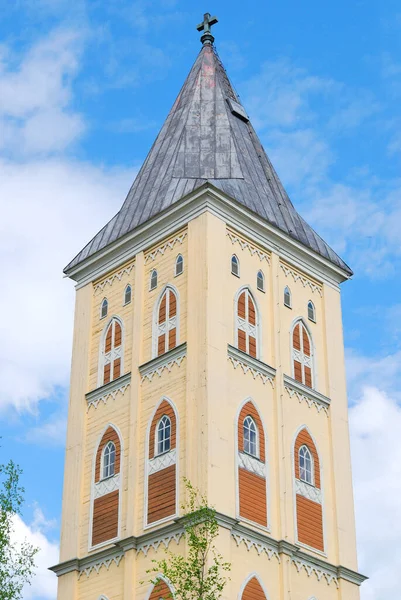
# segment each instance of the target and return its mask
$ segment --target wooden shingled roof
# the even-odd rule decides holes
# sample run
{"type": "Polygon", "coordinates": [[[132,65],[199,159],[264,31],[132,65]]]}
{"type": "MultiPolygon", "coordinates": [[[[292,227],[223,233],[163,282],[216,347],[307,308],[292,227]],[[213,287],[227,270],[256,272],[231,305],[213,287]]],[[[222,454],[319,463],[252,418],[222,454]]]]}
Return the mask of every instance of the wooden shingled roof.
{"type": "Polygon", "coordinates": [[[330,247],[305,221],[294,208],[258,138],[215,50],[211,44],[204,44],[166,120],[132,186],[121,209],[66,267],[66,274],[83,261],[134,230],[177,202],[184,196],[208,182],[281,231],[351,275],[352,271],[330,247]]]}

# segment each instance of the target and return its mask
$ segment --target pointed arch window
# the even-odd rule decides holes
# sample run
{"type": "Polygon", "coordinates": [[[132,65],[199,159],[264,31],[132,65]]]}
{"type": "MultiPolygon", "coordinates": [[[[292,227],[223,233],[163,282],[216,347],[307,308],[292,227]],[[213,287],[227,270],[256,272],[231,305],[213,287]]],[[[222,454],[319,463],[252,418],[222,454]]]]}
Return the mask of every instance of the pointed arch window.
{"type": "Polygon", "coordinates": [[[158,455],[163,454],[170,451],[171,443],[171,421],[168,416],[164,415],[160,420],[157,427],[157,443],[156,454],[158,455]]]}
{"type": "Polygon", "coordinates": [[[124,296],[124,305],[128,304],[131,302],[132,296],[132,288],[130,284],[128,284],[125,289],[124,296]]]}
{"type": "Polygon", "coordinates": [[[106,298],[104,298],[101,305],[100,318],[102,319],[106,317],[108,313],[108,302],[106,298]]]}
{"type": "Polygon", "coordinates": [[[313,461],[312,456],[307,446],[304,445],[299,448],[299,476],[300,480],[312,485],[313,485],[313,461]]]}
{"type": "Polygon", "coordinates": [[[236,335],[237,346],[241,351],[245,352],[251,356],[256,358],[258,354],[258,316],[255,302],[250,291],[246,288],[240,292],[237,300],[236,315],[236,324],[237,328],[236,335]]]}
{"type": "Polygon", "coordinates": [[[152,271],[150,277],[150,290],[152,290],[156,289],[158,282],[158,277],[157,270],[155,269],[153,270],[152,271]]]}
{"type": "Polygon", "coordinates": [[[307,309],[308,307],[308,319],[313,322],[316,322],[316,312],[315,307],[312,301],[309,301],[308,304],[307,309]]]}
{"type": "Polygon", "coordinates": [[[263,273],[262,270],[259,270],[257,274],[257,289],[260,291],[264,292],[265,290],[265,278],[263,273]]]}
{"type": "Polygon", "coordinates": [[[172,289],[168,287],[163,294],[158,304],[154,343],[154,355],[159,356],[172,349],[177,346],[178,333],[177,335],[178,318],[177,314],[178,310],[178,303],[176,294],[172,289]]]}
{"type": "Polygon", "coordinates": [[[293,328],[292,339],[292,350],[293,372],[294,379],[309,387],[313,387],[313,362],[312,343],[310,335],[302,321],[298,321],[293,328]]]}
{"type": "Polygon", "coordinates": [[[240,265],[238,257],[235,255],[233,255],[231,259],[231,273],[236,276],[239,277],[240,275],[240,265]]]}
{"type": "Polygon", "coordinates": [[[101,378],[100,385],[106,384],[116,379],[121,376],[122,372],[123,343],[122,324],[118,319],[113,318],[108,326],[105,334],[101,356],[101,378]]]}
{"type": "Polygon", "coordinates": [[[182,256],[183,255],[179,254],[176,259],[175,268],[175,276],[181,275],[183,272],[184,265],[184,261],[182,256]]]}
{"type": "Polygon", "coordinates": [[[254,420],[251,416],[247,416],[244,421],[243,425],[244,445],[244,452],[254,457],[258,457],[258,432],[256,424],[254,420]]]}
{"type": "Polygon", "coordinates": [[[106,479],[115,475],[115,467],[116,449],[115,444],[110,440],[105,447],[103,451],[102,458],[102,479],[106,479]]]}
{"type": "Polygon", "coordinates": [[[284,289],[284,305],[289,308],[292,308],[292,298],[290,289],[287,285],[284,289]]]}

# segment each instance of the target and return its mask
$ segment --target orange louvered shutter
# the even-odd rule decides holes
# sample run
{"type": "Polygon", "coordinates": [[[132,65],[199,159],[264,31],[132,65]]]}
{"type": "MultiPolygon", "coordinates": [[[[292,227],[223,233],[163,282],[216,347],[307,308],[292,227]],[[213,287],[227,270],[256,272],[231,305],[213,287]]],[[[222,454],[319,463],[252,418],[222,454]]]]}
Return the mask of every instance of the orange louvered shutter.
{"type": "Polygon", "coordinates": [[[111,323],[108,330],[106,335],[105,346],[105,353],[107,353],[111,351],[112,341],[112,323],[111,323]]]}
{"type": "Polygon", "coordinates": [[[251,325],[256,325],[256,313],[254,303],[251,297],[249,295],[248,297],[248,320],[251,325]]]}
{"type": "Polygon", "coordinates": [[[254,337],[250,336],[249,337],[249,355],[256,358],[256,340],[254,337]]]}
{"type": "Polygon", "coordinates": [[[119,347],[121,345],[122,341],[122,333],[121,326],[116,320],[115,324],[114,339],[114,345],[115,347],[119,347]]]}
{"type": "Polygon", "coordinates": [[[103,383],[105,384],[110,382],[111,364],[109,363],[104,366],[104,379],[103,383]]]}
{"type": "Polygon", "coordinates": [[[304,326],[302,326],[303,342],[303,351],[305,355],[310,356],[310,343],[308,334],[304,326]]]}
{"type": "Polygon", "coordinates": [[[241,351],[246,352],[246,333],[242,330],[238,330],[238,347],[241,351]]]}
{"type": "Polygon", "coordinates": [[[242,292],[238,300],[238,316],[241,318],[245,319],[245,292],[246,291],[242,292]]]}
{"type": "Polygon", "coordinates": [[[160,305],[159,312],[159,324],[164,323],[166,320],[166,306],[167,296],[165,293],[164,295],[160,305]]]}
{"type": "Polygon", "coordinates": [[[293,332],[293,345],[294,349],[299,350],[301,349],[300,342],[300,326],[301,325],[297,324],[293,332]]]}
{"type": "Polygon", "coordinates": [[[176,316],[177,312],[177,303],[175,294],[171,291],[169,293],[169,318],[176,316]]]}

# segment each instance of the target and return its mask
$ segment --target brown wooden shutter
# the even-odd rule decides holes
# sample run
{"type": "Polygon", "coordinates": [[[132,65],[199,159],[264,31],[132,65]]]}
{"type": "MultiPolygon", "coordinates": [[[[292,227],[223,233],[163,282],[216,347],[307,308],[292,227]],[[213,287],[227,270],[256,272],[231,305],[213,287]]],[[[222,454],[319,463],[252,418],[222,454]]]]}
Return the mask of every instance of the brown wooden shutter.
{"type": "Polygon", "coordinates": [[[104,366],[104,374],[103,383],[106,384],[110,382],[111,374],[111,364],[109,363],[104,366]]]}
{"type": "Polygon", "coordinates": [[[111,323],[107,332],[105,342],[105,353],[107,353],[111,351],[112,343],[112,323],[111,323]]]}
{"type": "Polygon", "coordinates": [[[254,337],[250,336],[249,337],[249,355],[256,358],[257,353],[256,352],[256,340],[254,337]]]}
{"type": "Polygon", "coordinates": [[[294,361],[294,376],[295,380],[299,381],[299,382],[303,383],[302,370],[302,366],[300,362],[295,360],[294,361]]]}
{"type": "Polygon", "coordinates": [[[176,328],[169,330],[169,350],[175,348],[176,344],[176,328]]]}
{"type": "Polygon", "coordinates": [[[238,347],[241,351],[246,352],[246,335],[244,331],[239,329],[238,332],[238,347]]]}
{"type": "Polygon", "coordinates": [[[159,356],[165,353],[165,338],[166,338],[165,334],[163,334],[158,337],[158,356],[159,356]]]}
{"type": "Polygon", "coordinates": [[[121,359],[119,358],[115,360],[113,366],[113,380],[118,378],[121,374],[121,359]]]}
{"type": "Polygon", "coordinates": [[[158,320],[159,324],[164,323],[166,320],[166,300],[167,296],[166,293],[165,293],[162,299],[159,309],[159,316],[158,320]]]}
{"type": "Polygon", "coordinates": [[[160,581],[156,583],[153,589],[149,598],[149,600],[169,600],[173,597],[170,590],[166,583],[162,580],[160,580],[160,581]]]}
{"type": "Polygon", "coordinates": [[[256,325],[256,313],[254,303],[251,297],[249,295],[248,298],[248,319],[250,324],[252,325],[256,325]]]}
{"type": "Polygon", "coordinates": [[[243,291],[238,299],[238,316],[241,318],[245,319],[245,291],[243,291]]]}
{"type": "Polygon", "coordinates": [[[301,349],[300,342],[300,327],[299,322],[294,329],[293,334],[293,345],[294,349],[299,350],[301,349]]]}
{"type": "Polygon", "coordinates": [[[305,376],[305,385],[309,387],[312,387],[312,376],[310,367],[305,366],[304,368],[305,376]]]}
{"type": "Polygon", "coordinates": [[[169,295],[169,318],[176,316],[177,312],[177,302],[175,294],[170,290],[169,295]]]}
{"type": "Polygon", "coordinates": [[[122,341],[122,332],[121,325],[116,321],[115,321],[114,340],[114,347],[118,347],[121,345],[122,341]]]}
{"type": "Polygon", "coordinates": [[[266,597],[262,588],[258,580],[254,576],[248,583],[245,588],[242,595],[242,600],[266,600],[266,597]]]}

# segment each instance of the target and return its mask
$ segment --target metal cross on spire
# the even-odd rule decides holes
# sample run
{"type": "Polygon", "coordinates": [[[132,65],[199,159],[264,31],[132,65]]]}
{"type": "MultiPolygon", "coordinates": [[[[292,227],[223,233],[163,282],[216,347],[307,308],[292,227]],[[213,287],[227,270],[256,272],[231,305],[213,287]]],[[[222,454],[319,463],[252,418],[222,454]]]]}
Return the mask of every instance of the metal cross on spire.
{"type": "Polygon", "coordinates": [[[198,25],[197,28],[198,31],[205,31],[201,37],[201,42],[204,44],[213,44],[214,38],[211,32],[210,28],[219,21],[215,16],[211,17],[210,13],[205,13],[203,22],[198,25]]]}

